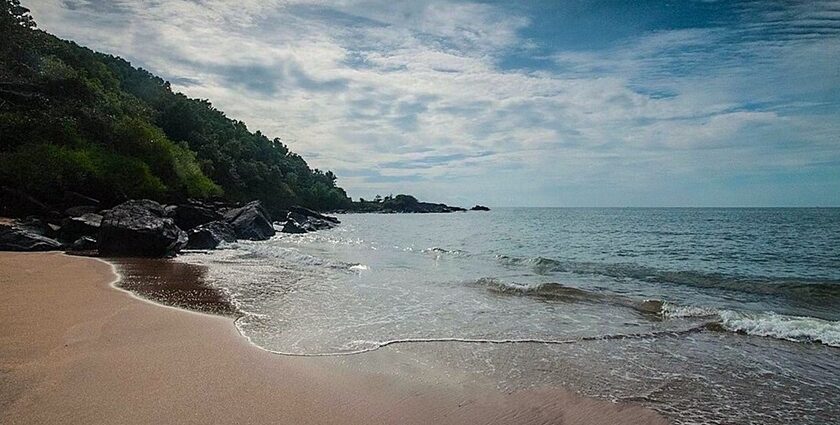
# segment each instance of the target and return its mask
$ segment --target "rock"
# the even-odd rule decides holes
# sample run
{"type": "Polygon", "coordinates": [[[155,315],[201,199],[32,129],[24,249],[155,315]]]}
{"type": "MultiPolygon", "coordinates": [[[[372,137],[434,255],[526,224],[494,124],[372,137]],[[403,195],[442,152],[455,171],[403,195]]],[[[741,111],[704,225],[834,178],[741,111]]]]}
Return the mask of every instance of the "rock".
{"type": "Polygon", "coordinates": [[[490,208],[485,206],[480,205],[476,205],[469,210],[474,211],[490,211],[490,208]]]}
{"type": "Polygon", "coordinates": [[[303,215],[293,210],[290,210],[287,215],[287,222],[291,221],[299,227],[307,231],[312,231],[329,229],[335,226],[335,222],[303,215]]]}
{"type": "Polygon", "coordinates": [[[0,224],[0,251],[48,251],[61,249],[62,244],[55,240],[39,234],[31,230],[24,228],[0,224]]]}
{"type": "Polygon", "coordinates": [[[237,238],[252,240],[264,240],[268,239],[276,233],[271,223],[270,215],[262,205],[260,201],[252,201],[244,206],[228,210],[225,214],[225,218],[233,227],[236,233],[237,238]]]}
{"type": "Polygon", "coordinates": [[[234,228],[225,221],[215,221],[203,224],[192,229],[188,233],[188,238],[187,249],[214,249],[223,241],[228,242],[232,242],[236,241],[236,236],[234,228]]]}
{"type": "Polygon", "coordinates": [[[63,220],[61,228],[59,232],[59,239],[66,241],[75,241],[80,238],[85,236],[94,237],[98,235],[103,216],[93,213],[87,213],[77,217],[70,217],[63,220]]]}
{"type": "Polygon", "coordinates": [[[101,223],[99,234],[99,244],[100,254],[106,256],[125,256],[166,257],[174,255],[187,244],[188,238],[187,234],[175,225],[172,219],[165,217],[164,208],[156,202],[149,200],[131,200],[119,205],[104,213],[101,223]]]}
{"type": "Polygon", "coordinates": [[[287,220],[283,227],[281,231],[282,233],[299,234],[305,233],[308,231],[299,224],[293,220],[287,220]]]}
{"type": "Polygon", "coordinates": [[[49,238],[55,239],[58,234],[57,232],[60,227],[44,221],[37,217],[30,216],[18,222],[16,227],[18,227],[49,238]]]}
{"type": "Polygon", "coordinates": [[[71,207],[65,210],[65,215],[69,217],[77,217],[81,216],[85,214],[94,213],[99,213],[99,206],[93,205],[80,205],[78,206],[71,207]]]}
{"type": "Polygon", "coordinates": [[[98,251],[98,244],[96,239],[92,237],[88,236],[83,236],[76,240],[68,247],[68,251],[77,252],[98,251]]]}
{"type": "Polygon", "coordinates": [[[224,219],[221,213],[210,207],[196,203],[191,203],[172,206],[166,208],[167,216],[172,218],[177,226],[183,230],[188,230],[207,223],[224,219]]]}
{"type": "Polygon", "coordinates": [[[63,197],[65,206],[71,207],[82,206],[91,206],[100,207],[100,201],[98,200],[73,191],[65,191],[63,197]]]}
{"type": "Polygon", "coordinates": [[[293,206],[289,208],[289,211],[302,215],[302,216],[314,218],[338,224],[341,222],[335,217],[325,215],[315,211],[303,207],[297,206],[293,206]]]}
{"type": "Polygon", "coordinates": [[[4,186],[0,186],[0,216],[15,217],[22,217],[30,214],[34,214],[42,216],[48,215],[52,209],[46,204],[39,201],[33,197],[19,190],[4,186]]]}

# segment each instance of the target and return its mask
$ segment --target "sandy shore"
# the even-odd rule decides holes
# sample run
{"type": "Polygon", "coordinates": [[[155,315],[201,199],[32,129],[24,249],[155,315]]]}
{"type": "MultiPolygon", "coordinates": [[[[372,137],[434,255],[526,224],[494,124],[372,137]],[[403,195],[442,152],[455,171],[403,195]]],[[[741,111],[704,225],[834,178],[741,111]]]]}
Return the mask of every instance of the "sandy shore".
{"type": "Polygon", "coordinates": [[[560,389],[543,389],[504,394],[492,388],[479,388],[443,383],[428,385],[419,380],[361,371],[310,358],[291,358],[274,355],[249,344],[237,331],[230,317],[194,313],[146,302],[110,285],[117,277],[110,265],[99,260],[58,254],[0,253],[0,424],[91,424],[206,423],[327,424],[413,423],[654,424],[666,423],[658,414],[638,406],[622,405],[580,397],[560,389]]]}

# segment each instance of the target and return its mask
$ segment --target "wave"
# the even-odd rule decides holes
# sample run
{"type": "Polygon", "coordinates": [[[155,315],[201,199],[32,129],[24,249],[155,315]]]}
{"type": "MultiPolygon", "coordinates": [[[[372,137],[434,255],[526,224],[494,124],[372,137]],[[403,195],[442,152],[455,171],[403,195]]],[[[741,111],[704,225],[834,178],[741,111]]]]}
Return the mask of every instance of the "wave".
{"type": "Polygon", "coordinates": [[[798,342],[820,343],[835,347],[840,347],[840,321],[831,321],[812,317],[784,315],[772,312],[750,312],[720,309],[702,306],[685,306],[654,299],[636,300],[614,294],[592,292],[556,283],[543,283],[528,285],[504,282],[491,278],[477,279],[473,284],[486,288],[496,293],[523,296],[532,296],[567,302],[595,302],[606,303],[632,309],[649,317],[657,317],[661,319],[701,319],[709,329],[720,329],[731,332],[798,342]]]}
{"type": "Polygon", "coordinates": [[[432,248],[427,248],[420,251],[423,253],[429,253],[438,255],[441,254],[455,255],[458,256],[466,255],[465,251],[457,249],[453,250],[450,250],[439,247],[430,247],[432,248]]]}
{"type": "Polygon", "coordinates": [[[680,306],[664,303],[662,310],[663,317],[670,318],[710,318],[723,329],[731,332],[798,342],[819,343],[834,347],[840,347],[840,321],[830,321],[812,317],[783,315],[773,312],[749,312],[729,310],[718,310],[706,307],[688,306],[680,306]]]}
{"type": "Polygon", "coordinates": [[[614,294],[603,292],[593,292],[553,282],[547,282],[531,284],[521,284],[510,282],[506,282],[493,278],[482,278],[470,283],[471,285],[483,287],[495,293],[534,297],[566,302],[592,302],[607,303],[629,308],[646,315],[660,315],[663,301],[650,299],[640,301],[614,294]]]}
{"type": "Polygon", "coordinates": [[[616,279],[631,279],[655,283],[675,284],[702,288],[719,289],[787,298],[799,302],[805,302],[812,305],[826,307],[840,305],[840,282],[826,279],[804,279],[777,277],[747,276],[735,276],[718,273],[711,273],[696,271],[669,271],[628,263],[609,264],[589,262],[563,261],[543,257],[521,258],[500,255],[496,258],[501,263],[514,266],[526,266],[532,268],[535,273],[542,275],[553,273],[566,273],[607,276],[616,279]]]}

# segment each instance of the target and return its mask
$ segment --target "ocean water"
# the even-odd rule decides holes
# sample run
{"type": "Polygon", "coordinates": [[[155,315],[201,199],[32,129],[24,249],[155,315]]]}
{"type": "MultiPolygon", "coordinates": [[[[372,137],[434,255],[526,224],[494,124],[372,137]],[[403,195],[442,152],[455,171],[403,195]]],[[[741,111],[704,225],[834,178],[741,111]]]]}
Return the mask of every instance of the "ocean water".
{"type": "Polygon", "coordinates": [[[261,347],[282,354],[308,356],[366,356],[378,350],[393,350],[493,380],[503,390],[558,384],[591,396],[640,402],[662,412],[676,423],[835,423],[840,415],[840,209],[510,209],[481,212],[411,215],[341,215],[342,224],[335,229],[302,235],[281,234],[266,242],[237,242],[217,251],[189,253],[182,260],[208,266],[208,281],[225,292],[244,315],[235,322],[244,335],[261,347]]]}

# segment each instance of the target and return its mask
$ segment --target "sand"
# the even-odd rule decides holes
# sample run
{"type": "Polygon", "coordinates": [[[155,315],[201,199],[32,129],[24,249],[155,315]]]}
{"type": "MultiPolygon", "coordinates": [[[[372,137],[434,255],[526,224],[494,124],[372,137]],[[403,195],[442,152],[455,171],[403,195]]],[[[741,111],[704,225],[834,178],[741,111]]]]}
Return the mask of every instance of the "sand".
{"type": "Polygon", "coordinates": [[[495,389],[441,382],[430,385],[423,380],[355,369],[312,358],[297,358],[274,355],[248,343],[237,331],[230,317],[196,313],[147,302],[111,285],[117,277],[112,266],[104,261],[55,253],[0,253],[0,424],[134,424],[167,423],[207,424],[214,423],[286,424],[451,424],[470,423],[491,424],[662,424],[667,422],[653,411],[634,405],[613,403],[581,397],[559,388],[546,388],[505,394],[495,389]]]}

